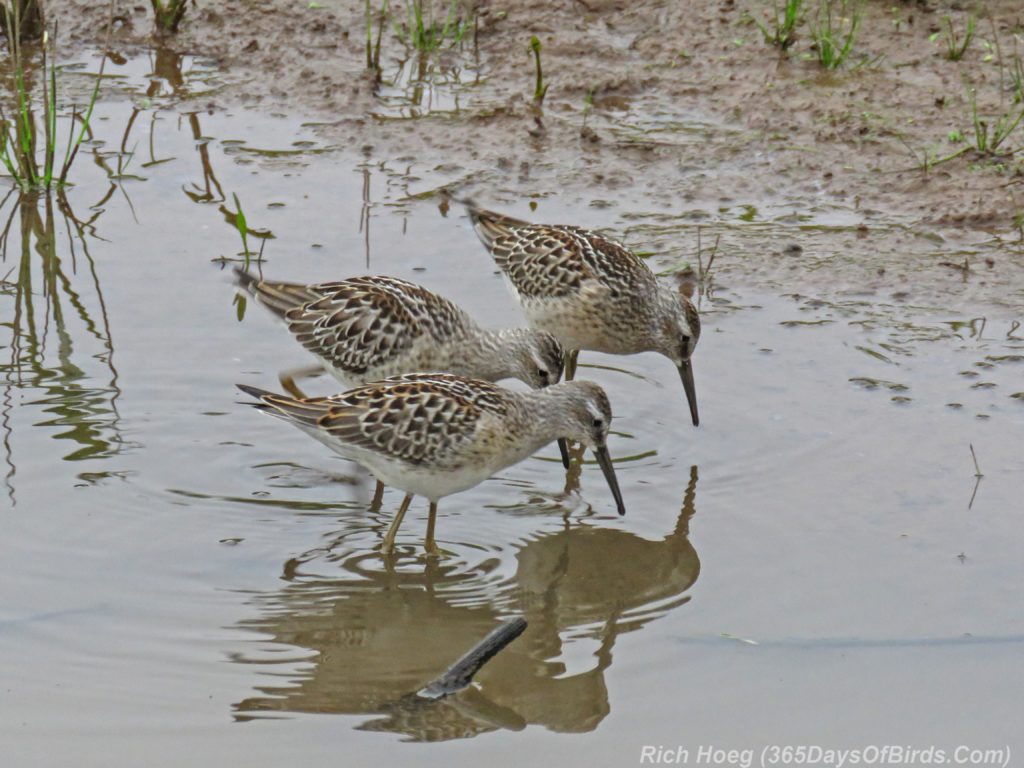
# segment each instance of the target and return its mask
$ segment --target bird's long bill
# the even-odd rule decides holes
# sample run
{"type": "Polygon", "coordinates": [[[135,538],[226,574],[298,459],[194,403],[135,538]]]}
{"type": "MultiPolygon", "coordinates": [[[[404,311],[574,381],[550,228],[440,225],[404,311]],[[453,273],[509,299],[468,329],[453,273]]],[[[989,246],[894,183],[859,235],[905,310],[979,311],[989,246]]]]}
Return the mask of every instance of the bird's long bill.
{"type": "Polygon", "coordinates": [[[595,456],[600,467],[607,481],[617,506],[618,515],[625,515],[625,508],[611,459],[606,447],[602,445],[594,449],[595,456]]]}
{"type": "Polygon", "coordinates": [[[686,359],[678,368],[688,403],[692,419],[693,426],[699,426],[699,418],[697,406],[694,380],[691,362],[686,359]]]}
{"type": "Polygon", "coordinates": [[[569,469],[571,463],[567,440],[564,438],[559,438],[557,442],[560,451],[562,463],[565,469],[569,469]]]}

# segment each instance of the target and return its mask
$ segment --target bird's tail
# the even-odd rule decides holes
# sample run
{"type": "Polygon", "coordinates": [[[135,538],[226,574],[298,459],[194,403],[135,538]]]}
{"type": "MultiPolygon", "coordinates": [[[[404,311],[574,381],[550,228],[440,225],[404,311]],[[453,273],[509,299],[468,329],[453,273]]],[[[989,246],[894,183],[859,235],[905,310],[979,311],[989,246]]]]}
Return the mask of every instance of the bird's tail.
{"type": "Polygon", "coordinates": [[[476,233],[485,246],[490,249],[499,238],[512,234],[512,230],[519,227],[530,226],[529,222],[504,215],[479,207],[472,200],[464,199],[459,201],[465,206],[476,233]]]}
{"type": "Polygon", "coordinates": [[[246,403],[265,413],[282,419],[300,427],[315,427],[318,421],[327,411],[327,405],[324,398],[297,399],[258,388],[242,384],[235,384],[240,390],[256,399],[256,403],[246,403]]]}
{"type": "Polygon", "coordinates": [[[311,286],[289,283],[277,283],[266,281],[235,266],[234,272],[236,285],[238,290],[252,297],[279,318],[284,319],[288,311],[323,297],[311,286]]]}

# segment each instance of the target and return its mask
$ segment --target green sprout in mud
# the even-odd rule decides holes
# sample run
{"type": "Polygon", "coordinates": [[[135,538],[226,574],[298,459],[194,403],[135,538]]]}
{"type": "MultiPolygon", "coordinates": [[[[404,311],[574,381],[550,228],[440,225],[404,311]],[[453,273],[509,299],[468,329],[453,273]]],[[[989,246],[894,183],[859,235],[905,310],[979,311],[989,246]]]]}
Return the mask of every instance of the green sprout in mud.
{"type": "Polygon", "coordinates": [[[544,82],[541,60],[541,43],[538,37],[535,35],[531,37],[529,47],[533,54],[535,62],[535,79],[534,102],[539,108],[542,104],[548,88],[548,84],[544,82]]]}
{"type": "Polygon", "coordinates": [[[41,48],[42,91],[41,118],[37,116],[37,107],[34,103],[26,77],[19,30],[20,16],[19,3],[14,3],[3,8],[6,29],[14,31],[9,38],[8,53],[10,67],[14,74],[15,110],[10,117],[0,106],[0,160],[9,175],[23,191],[46,189],[66,185],[68,174],[87,132],[98,95],[105,62],[101,66],[89,101],[84,112],[73,109],[61,165],[57,166],[58,124],[57,87],[58,75],[53,53],[49,50],[51,38],[44,33],[41,48]],[[81,125],[76,136],[76,123],[81,125]]]}
{"type": "Polygon", "coordinates": [[[582,112],[583,122],[582,120],[581,132],[585,131],[587,127],[587,119],[590,113],[593,109],[593,102],[596,88],[592,87],[590,89],[589,87],[584,98],[584,104],[582,112]]]}
{"type": "Polygon", "coordinates": [[[943,18],[943,33],[946,46],[946,58],[952,61],[958,61],[962,59],[973,38],[976,24],[976,18],[972,13],[967,19],[963,38],[959,37],[957,32],[954,28],[951,17],[947,14],[943,18]]]}
{"type": "Polygon", "coordinates": [[[811,31],[815,44],[815,49],[818,60],[826,69],[838,69],[846,61],[853,49],[863,16],[863,0],[821,0],[815,19],[811,26],[811,31]]]}
{"type": "Polygon", "coordinates": [[[248,243],[248,229],[246,217],[237,194],[233,192],[233,199],[236,207],[235,220],[235,225],[240,235],[242,243],[245,264],[248,268],[251,258],[251,254],[248,243]]]}
{"type": "Polygon", "coordinates": [[[389,0],[384,0],[378,16],[376,43],[373,39],[373,9],[371,5],[371,0],[366,0],[365,12],[366,20],[366,68],[380,73],[380,54],[383,32],[389,8],[389,0]]]}
{"type": "Polygon", "coordinates": [[[796,41],[795,30],[801,19],[803,0],[784,0],[784,4],[780,6],[778,0],[773,0],[772,14],[767,25],[752,14],[748,13],[750,19],[762,33],[765,43],[778,47],[785,52],[796,41]]]}
{"type": "Polygon", "coordinates": [[[186,11],[188,0],[150,0],[153,10],[158,31],[163,32],[176,33],[186,11]]]}
{"type": "MultiPolygon", "coordinates": [[[[970,149],[969,145],[964,145],[952,153],[945,155],[941,155],[936,151],[927,147],[916,149],[912,146],[901,136],[900,140],[912,155],[915,161],[917,168],[927,174],[932,169],[938,165],[952,160],[962,155],[970,149]]],[[[954,141],[954,136],[952,132],[949,137],[950,141],[954,141]]]]}
{"type": "Polygon", "coordinates": [[[1024,118],[1024,107],[1018,112],[1008,112],[998,116],[993,123],[978,114],[975,88],[968,88],[967,93],[970,104],[974,135],[974,146],[979,153],[993,155],[999,153],[999,148],[1014,131],[1024,118]]]}
{"type": "Polygon", "coordinates": [[[238,233],[242,243],[242,250],[239,254],[240,259],[221,257],[214,260],[219,262],[239,261],[243,262],[247,270],[251,262],[262,262],[264,248],[268,239],[274,239],[274,234],[268,229],[255,229],[251,227],[236,192],[232,196],[235,207],[234,212],[223,204],[218,207],[227,222],[233,226],[238,233]],[[250,246],[250,237],[260,240],[260,247],[258,252],[254,252],[250,246]]]}

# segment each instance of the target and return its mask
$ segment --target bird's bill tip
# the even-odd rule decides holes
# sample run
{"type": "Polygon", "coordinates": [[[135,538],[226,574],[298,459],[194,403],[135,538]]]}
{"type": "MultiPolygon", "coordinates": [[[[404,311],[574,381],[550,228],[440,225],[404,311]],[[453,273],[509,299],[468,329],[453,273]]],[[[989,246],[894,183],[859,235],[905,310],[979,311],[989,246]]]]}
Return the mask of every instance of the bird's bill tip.
{"type": "Polygon", "coordinates": [[[689,360],[685,360],[680,364],[678,368],[683,386],[687,399],[690,411],[692,422],[695,427],[699,425],[699,419],[692,365],[689,360]]]}
{"type": "Polygon", "coordinates": [[[611,491],[616,504],[617,511],[620,516],[625,515],[625,508],[621,493],[614,470],[612,462],[606,446],[602,445],[595,448],[594,452],[599,465],[605,477],[611,491]]]}

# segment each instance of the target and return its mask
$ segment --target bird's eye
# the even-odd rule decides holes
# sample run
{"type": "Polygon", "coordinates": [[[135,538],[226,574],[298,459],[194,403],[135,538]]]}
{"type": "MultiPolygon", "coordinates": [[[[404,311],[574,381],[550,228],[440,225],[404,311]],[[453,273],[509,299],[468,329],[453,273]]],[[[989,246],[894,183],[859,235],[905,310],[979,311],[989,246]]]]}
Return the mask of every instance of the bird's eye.
{"type": "Polygon", "coordinates": [[[595,428],[601,428],[603,425],[603,420],[601,419],[594,419],[592,423],[595,428]]]}
{"type": "Polygon", "coordinates": [[[539,376],[543,379],[547,379],[549,376],[549,374],[547,370],[542,369],[538,371],[539,376]]]}

